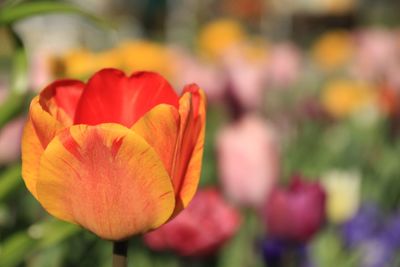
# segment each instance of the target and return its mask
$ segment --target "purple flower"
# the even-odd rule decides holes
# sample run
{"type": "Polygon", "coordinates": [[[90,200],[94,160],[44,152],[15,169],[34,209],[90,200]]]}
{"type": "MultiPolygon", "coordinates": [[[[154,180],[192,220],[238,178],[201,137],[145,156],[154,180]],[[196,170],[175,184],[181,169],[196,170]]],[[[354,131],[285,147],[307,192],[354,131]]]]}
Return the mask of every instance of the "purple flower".
{"type": "Polygon", "coordinates": [[[303,267],[315,267],[310,257],[309,252],[307,246],[301,244],[291,243],[278,239],[266,238],[261,244],[262,253],[267,266],[277,267],[281,267],[286,266],[288,262],[295,262],[296,266],[303,267]]]}
{"type": "Polygon", "coordinates": [[[381,234],[382,237],[385,241],[387,243],[394,248],[399,249],[400,247],[400,214],[396,214],[396,215],[392,217],[388,220],[382,233],[381,234]]]}
{"type": "Polygon", "coordinates": [[[375,236],[380,231],[382,220],[382,216],[377,206],[371,203],[364,203],[353,218],[344,223],[342,230],[343,237],[344,241],[347,246],[353,247],[357,246],[361,244],[365,241],[375,236]]]}
{"type": "Polygon", "coordinates": [[[392,262],[395,250],[390,244],[386,242],[385,238],[379,237],[375,238],[363,243],[361,246],[362,257],[361,258],[360,267],[384,267],[393,266],[389,264],[392,262]]]}

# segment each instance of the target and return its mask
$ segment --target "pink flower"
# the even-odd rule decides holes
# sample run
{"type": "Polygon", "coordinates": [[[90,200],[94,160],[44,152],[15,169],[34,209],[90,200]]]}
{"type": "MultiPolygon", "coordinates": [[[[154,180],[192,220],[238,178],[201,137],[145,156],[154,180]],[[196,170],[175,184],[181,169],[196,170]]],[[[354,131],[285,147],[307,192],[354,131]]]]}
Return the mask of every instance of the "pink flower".
{"type": "Polygon", "coordinates": [[[25,118],[21,117],[11,121],[3,127],[0,131],[0,165],[4,165],[12,162],[18,160],[20,156],[21,144],[21,140],[23,128],[25,122],[25,118]]]}
{"type": "Polygon", "coordinates": [[[221,70],[214,65],[209,63],[203,62],[187,52],[181,49],[173,49],[172,51],[174,60],[173,65],[175,76],[174,74],[175,81],[177,84],[176,88],[183,88],[183,86],[189,83],[194,83],[201,84],[201,88],[205,91],[207,95],[207,99],[212,102],[216,101],[221,100],[225,92],[226,86],[226,79],[221,70]]]}
{"type": "Polygon", "coordinates": [[[217,140],[218,163],[221,181],[225,192],[229,198],[238,203],[245,205],[256,207],[260,206],[265,200],[266,196],[274,185],[279,175],[279,150],[273,127],[261,118],[255,115],[246,115],[237,122],[223,129],[218,135],[217,140]]]}
{"type": "Polygon", "coordinates": [[[300,51],[292,44],[288,43],[283,43],[277,45],[273,48],[269,59],[268,70],[268,80],[271,85],[278,88],[287,87],[291,85],[296,82],[299,76],[301,70],[302,60],[300,51]]]}
{"type": "Polygon", "coordinates": [[[228,81],[232,94],[244,109],[249,110],[257,109],[263,104],[264,94],[266,86],[266,57],[258,60],[252,59],[239,47],[235,47],[226,52],[223,63],[228,76],[229,81],[228,81]]]}
{"type": "Polygon", "coordinates": [[[392,32],[382,29],[377,28],[361,31],[356,36],[356,44],[357,50],[356,50],[354,70],[356,75],[360,76],[361,78],[370,80],[379,79],[389,70],[397,65],[400,54],[397,50],[395,37],[392,32]]]}
{"type": "Polygon", "coordinates": [[[269,235],[283,240],[295,242],[305,242],[311,239],[316,232],[320,229],[325,219],[325,192],[318,182],[308,182],[303,180],[299,177],[294,177],[291,182],[288,189],[280,188],[275,188],[271,193],[267,201],[264,212],[269,235]]]}
{"type": "Polygon", "coordinates": [[[175,218],[158,229],[145,235],[144,240],[149,247],[155,250],[172,250],[183,256],[203,256],[216,251],[221,245],[235,234],[240,224],[240,217],[238,212],[232,207],[227,204],[215,188],[200,190],[195,196],[189,206],[175,218]]]}
{"type": "Polygon", "coordinates": [[[30,83],[29,85],[34,91],[38,91],[42,88],[46,86],[52,80],[53,76],[51,73],[51,66],[50,62],[51,54],[47,51],[40,50],[31,55],[30,62],[30,66],[29,79],[30,83]]]}

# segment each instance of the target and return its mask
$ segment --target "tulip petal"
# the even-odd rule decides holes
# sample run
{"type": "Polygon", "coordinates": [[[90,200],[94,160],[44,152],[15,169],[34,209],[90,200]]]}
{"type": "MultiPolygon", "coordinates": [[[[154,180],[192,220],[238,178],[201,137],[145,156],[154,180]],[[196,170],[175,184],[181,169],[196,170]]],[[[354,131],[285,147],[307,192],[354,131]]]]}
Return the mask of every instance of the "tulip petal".
{"type": "Polygon", "coordinates": [[[43,148],[45,148],[48,144],[54,137],[58,131],[60,131],[63,127],[62,123],[57,120],[56,118],[51,116],[48,112],[44,110],[40,103],[40,99],[38,95],[31,101],[30,110],[30,119],[32,123],[33,128],[43,148]]]}
{"type": "Polygon", "coordinates": [[[182,208],[186,207],[194,196],[200,178],[205,132],[205,96],[202,90],[199,89],[198,86],[193,84],[185,87],[183,96],[180,99],[179,111],[181,118],[180,125],[180,129],[174,165],[173,183],[175,192],[177,199],[175,213],[179,212],[182,208]]]}
{"type": "Polygon", "coordinates": [[[53,83],[48,86],[42,91],[40,95],[35,97],[31,102],[30,111],[30,118],[37,135],[43,147],[45,148],[49,142],[53,139],[56,133],[63,128],[72,125],[74,115],[74,111],[84,87],[83,82],[72,80],[61,80],[53,83]]]}
{"type": "Polygon", "coordinates": [[[179,130],[179,114],[176,108],[170,105],[160,104],[152,109],[147,113],[138,121],[134,125],[132,129],[144,138],[157,153],[162,161],[168,173],[171,175],[172,166],[174,157],[179,130]]]}
{"type": "Polygon", "coordinates": [[[77,108],[75,119],[75,124],[86,124],[93,125],[110,122],[122,124],[129,128],[133,126],[134,123],[155,106],[163,103],[178,107],[178,97],[169,83],[161,76],[155,73],[149,72],[137,72],[128,77],[121,71],[114,69],[104,69],[95,74],[89,81],[81,98],[77,108]]]}
{"type": "Polygon", "coordinates": [[[22,158],[22,176],[26,185],[28,189],[37,200],[36,185],[38,174],[41,155],[43,154],[44,150],[42,145],[37,135],[32,123],[29,118],[24,129],[21,142],[22,158]]]}
{"type": "Polygon", "coordinates": [[[73,119],[75,115],[75,111],[78,103],[83,91],[85,84],[80,81],[76,80],[60,80],[54,82],[45,88],[41,93],[39,102],[42,108],[64,125],[68,126],[72,125],[73,119]]]}
{"type": "Polygon", "coordinates": [[[117,240],[125,239],[137,233],[145,232],[162,224],[170,217],[175,205],[173,189],[169,176],[155,151],[135,132],[120,125],[114,124],[102,124],[97,126],[75,125],[59,133],[47,147],[41,159],[37,189],[38,199],[46,210],[55,217],[81,225],[104,239],[117,240]]]}

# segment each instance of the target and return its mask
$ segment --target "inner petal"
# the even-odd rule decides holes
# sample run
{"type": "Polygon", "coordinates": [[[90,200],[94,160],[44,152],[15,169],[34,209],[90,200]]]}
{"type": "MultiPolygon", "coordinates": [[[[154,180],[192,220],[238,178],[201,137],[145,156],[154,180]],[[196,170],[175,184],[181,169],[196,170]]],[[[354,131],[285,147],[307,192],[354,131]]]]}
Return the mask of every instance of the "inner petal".
{"type": "Polygon", "coordinates": [[[178,97],[169,83],[161,76],[155,73],[149,72],[137,72],[128,77],[121,71],[114,69],[104,69],[95,74],[89,81],[79,101],[74,120],[74,124],[84,124],[93,125],[110,122],[117,123],[130,127],[147,112],[157,105],[162,104],[167,104],[178,107],[179,103],[178,97]]]}
{"type": "Polygon", "coordinates": [[[42,109],[50,114],[54,118],[61,122],[64,126],[68,126],[72,124],[78,102],[82,94],[85,84],[80,81],[76,80],[60,80],[52,83],[43,90],[40,94],[39,99],[39,103],[42,109]]]}

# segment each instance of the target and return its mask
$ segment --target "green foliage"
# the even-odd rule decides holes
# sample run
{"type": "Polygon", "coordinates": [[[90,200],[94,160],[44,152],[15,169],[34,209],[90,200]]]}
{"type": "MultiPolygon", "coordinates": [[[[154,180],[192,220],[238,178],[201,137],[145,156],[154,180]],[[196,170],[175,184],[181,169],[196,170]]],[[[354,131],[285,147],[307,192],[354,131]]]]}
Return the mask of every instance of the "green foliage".
{"type": "Polygon", "coordinates": [[[24,2],[14,5],[7,5],[0,10],[0,25],[10,25],[18,21],[34,16],[52,13],[67,13],[76,14],[85,17],[94,22],[98,25],[105,28],[110,28],[110,23],[106,22],[105,20],[85,11],[78,7],[67,3],[50,1],[37,1],[33,2],[24,2]]]}

